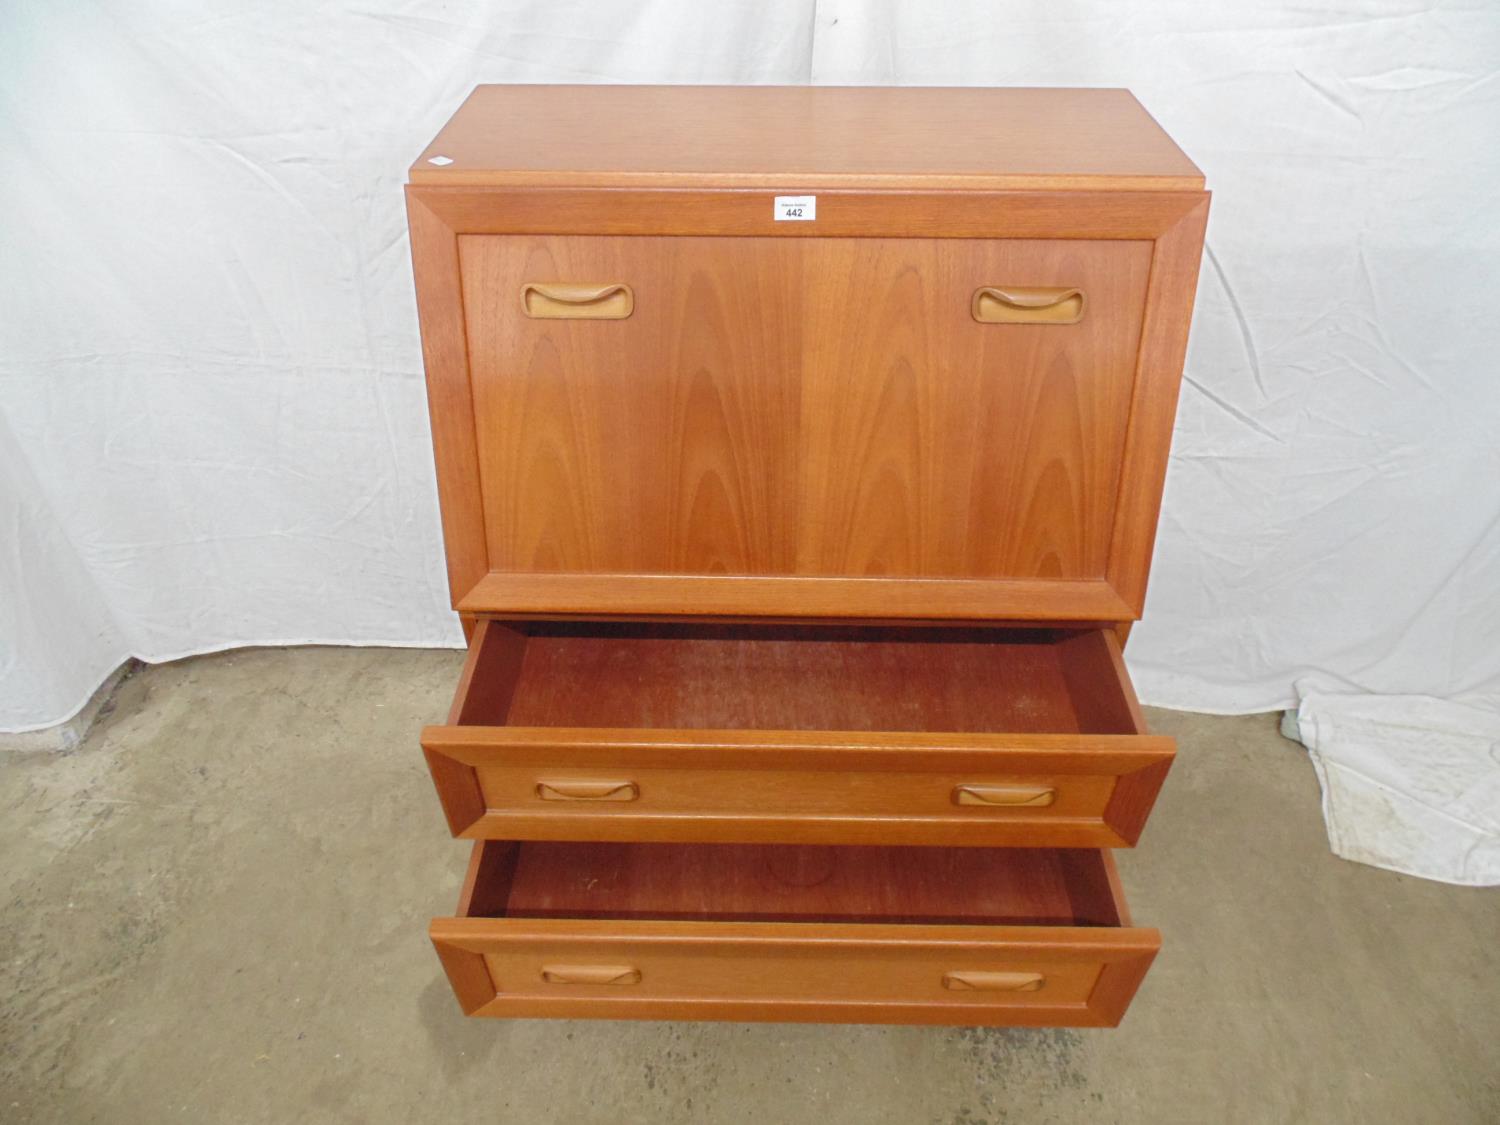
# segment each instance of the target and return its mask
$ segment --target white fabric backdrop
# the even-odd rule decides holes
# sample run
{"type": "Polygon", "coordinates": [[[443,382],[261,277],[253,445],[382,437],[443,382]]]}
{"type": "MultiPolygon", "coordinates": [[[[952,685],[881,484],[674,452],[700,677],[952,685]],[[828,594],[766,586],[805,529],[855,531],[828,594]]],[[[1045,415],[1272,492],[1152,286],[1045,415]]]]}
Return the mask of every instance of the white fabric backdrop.
{"type": "Polygon", "coordinates": [[[1098,85],[1131,87],[1205,170],[1216,197],[1148,611],[1130,646],[1130,663],[1147,702],[1231,713],[1287,706],[1297,677],[1326,672],[1365,689],[1500,703],[1500,244],[1500,17],[1489,6],[1406,1],[1248,5],[1222,0],[1079,1],[1047,5],[976,0],[658,0],[628,4],[368,0],[360,5],[151,0],[87,5],[36,2],[0,12],[0,731],[39,727],[67,718],[124,656],[158,660],[235,645],[302,642],[439,645],[459,640],[447,607],[400,188],[407,163],[477,81],[1098,85]]]}

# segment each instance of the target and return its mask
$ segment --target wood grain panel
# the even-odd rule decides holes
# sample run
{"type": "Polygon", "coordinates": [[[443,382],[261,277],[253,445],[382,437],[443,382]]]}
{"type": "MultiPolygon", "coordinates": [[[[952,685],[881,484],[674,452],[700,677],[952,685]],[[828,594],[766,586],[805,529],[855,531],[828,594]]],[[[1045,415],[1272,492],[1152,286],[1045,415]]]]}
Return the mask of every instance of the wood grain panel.
{"type": "Polygon", "coordinates": [[[474,625],[470,637],[469,652],[462,670],[447,720],[450,725],[474,725],[479,723],[504,721],[523,669],[523,661],[530,640],[524,630],[490,618],[480,618],[474,625]]]}
{"type": "Polygon", "coordinates": [[[473,847],[460,894],[457,910],[461,917],[497,917],[505,913],[521,850],[519,843],[508,841],[493,841],[473,847]]]}
{"type": "Polygon", "coordinates": [[[819,191],[816,222],[775,221],[773,192],[685,187],[642,190],[616,188],[454,187],[414,185],[407,189],[453,231],[466,234],[538,234],[760,236],[790,239],[844,237],[1095,239],[1155,239],[1206,198],[1202,192],[1127,191],[1087,192],[911,190],[907,191],[853,190],[819,191]]]}
{"type": "Polygon", "coordinates": [[[799,620],[854,619],[869,622],[1053,622],[1094,623],[1120,620],[1138,613],[1106,581],[1015,579],[1011,580],[630,574],[528,574],[494,571],[485,575],[457,604],[465,614],[498,614],[513,618],[678,618],[799,620]]]}
{"type": "Polygon", "coordinates": [[[429,933],[456,988],[489,978],[489,999],[471,1008],[472,995],[464,995],[464,1010],[479,1016],[510,1017],[757,1020],[988,1026],[1116,1026],[1160,945],[1156,930],[1038,926],[914,926],[852,923],[652,922],[616,920],[444,918],[433,920],[429,933]],[[636,986],[547,985],[540,970],[557,962],[623,964],[639,970],[636,986]],[[944,975],[951,972],[1032,972],[1045,980],[1037,991],[974,993],[943,988],[944,975]]]}
{"type": "Polygon", "coordinates": [[[1111,926],[1120,924],[1098,850],[814,846],[776,845],[529,842],[517,845],[496,841],[486,847],[519,850],[504,909],[504,916],[723,921],[844,921],[955,924],[1111,926]]]}
{"type": "MultiPolygon", "coordinates": [[[[555,1000],[576,1001],[591,994],[603,1002],[637,1000],[645,995],[656,1001],[695,1002],[711,998],[767,1001],[788,998],[820,1000],[829,1005],[885,1003],[905,1006],[917,995],[935,1004],[951,999],[941,983],[945,974],[982,964],[984,970],[1033,973],[1043,981],[1045,994],[1018,992],[976,997],[974,993],[952,994],[951,1001],[988,999],[986,1014],[1009,1008],[1056,1010],[1063,1007],[1086,1010],[1088,998],[1099,980],[1101,965],[1088,961],[1017,957],[947,958],[938,950],[893,957],[886,951],[844,950],[843,960],[809,954],[808,949],[759,945],[730,961],[736,951],[722,943],[666,949],[612,942],[591,956],[577,945],[538,944],[519,948],[508,944],[483,958],[498,995],[512,1001],[529,995],[542,1003],[555,1000]],[[599,959],[608,948],[618,960],[641,972],[642,984],[625,995],[604,988],[548,987],[539,980],[541,966],[558,960],[563,951],[586,962],[599,959]]],[[[824,1018],[839,1018],[836,1008],[824,1018]]]]}
{"type": "MultiPolygon", "coordinates": [[[[755,192],[415,188],[409,194],[453,602],[467,613],[771,616],[874,616],[877,601],[891,618],[1126,620],[1140,615],[1152,539],[1207,199],[1206,193],[847,192],[849,233],[925,232],[948,244],[972,243],[956,234],[994,230],[997,246],[1017,245],[1018,234],[1044,234],[1057,254],[1065,244],[1092,245],[1100,237],[1129,241],[1161,236],[1153,257],[1151,298],[1127,417],[1135,435],[1125,445],[1105,576],[1081,581],[1006,576],[1005,580],[920,579],[900,589],[850,584],[856,579],[751,571],[730,584],[716,562],[703,570],[518,568],[488,558],[493,522],[477,485],[478,447],[495,439],[470,394],[465,314],[458,288],[458,231],[513,229],[609,229],[617,217],[625,230],[673,229],[671,215],[701,216],[681,229],[787,234],[787,224],[770,224],[755,192]],[[622,574],[599,582],[595,573],[622,574]]],[[[655,554],[736,556],[742,537],[727,536],[728,547],[711,533],[704,551],[689,526],[655,554]]],[[[564,487],[561,519],[536,518],[529,529],[534,540],[571,527],[569,506],[591,494],[564,487]]],[[[557,454],[567,441],[540,452],[537,471],[555,486],[580,466],[557,454]]],[[[723,491],[735,516],[759,519],[754,503],[735,503],[747,490],[715,489],[713,481],[702,496],[705,516],[723,491]]],[[[620,433],[587,412],[553,433],[620,433]]],[[[1044,441],[1072,440],[1050,416],[1041,428],[1044,441]]],[[[794,242],[815,246],[838,242],[800,229],[794,242]]],[[[1054,471],[1035,481],[1041,492],[1068,484],[1054,471]]],[[[624,239],[633,245],[687,242],[682,239],[624,239]]],[[[685,458],[678,485],[692,477],[695,462],[685,458]]],[[[802,363],[808,345],[784,342],[802,363]]],[[[817,229],[840,234],[841,219],[817,229]]],[[[603,453],[583,467],[598,473],[603,453]]],[[[617,543],[614,527],[596,534],[617,543]]],[[[788,299],[800,307],[806,297],[799,290],[788,299]]],[[[628,491],[623,480],[609,481],[616,492],[628,491]]],[[[787,398],[798,398],[800,371],[787,398]]],[[[763,240],[703,239],[738,244],[763,240]]],[[[802,404],[785,406],[801,418],[802,404]]],[[[1051,508],[1036,509],[1045,523],[1051,508]]],[[[791,324],[782,335],[802,334],[791,324]]]]}
{"type": "MultiPolygon", "coordinates": [[[[531,623],[518,678],[504,721],[517,726],[570,726],[873,731],[979,731],[1077,733],[1082,729],[1070,686],[1070,675],[1091,683],[1093,691],[1121,697],[1124,690],[1104,651],[1076,650],[1050,630],[936,629],[859,627],[531,623]]],[[[1090,733],[1134,733],[1103,723],[1085,728],[1090,733]]]]}
{"type": "Polygon", "coordinates": [[[1122,733],[1147,734],[1147,727],[1125,666],[1120,642],[1114,631],[1099,629],[1060,635],[1057,642],[1059,662],[1073,708],[1083,729],[1116,731],[1122,733]]]}
{"type": "Polygon", "coordinates": [[[1205,192],[1193,210],[1162,234],[1154,244],[1147,309],[1130,412],[1131,424],[1120,494],[1114,513],[1114,540],[1108,577],[1112,586],[1134,607],[1137,618],[1143,609],[1170,448],[1210,202],[1205,192]]]}
{"type": "Polygon", "coordinates": [[[422,739],[430,759],[447,759],[473,776],[482,799],[450,817],[454,834],[469,838],[919,844],[973,847],[1112,847],[1133,845],[1173,755],[1171,739],[1150,736],[966,735],[819,732],[509,727],[427,728],[422,739]],[[541,781],[627,781],[637,794],[628,802],[543,802],[536,791],[541,781]],[[1050,804],[1028,807],[958,805],[953,796],[959,785],[979,785],[1050,789],[1050,804]]]}
{"type": "Polygon", "coordinates": [[[665,185],[675,183],[801,188],[841,185],[960,187],[1187,189],[1202,187],[1202,175],[1128,91],[1100,89],[742,86],[479,85],[409,171],[412,182],[459,184],[665,185]]]}
{"type": "Polygon", "coordinates": [[[1149,243],[895,240],[822,240],[809,244],[808,361],[804,368],[799,573],[1088,580],[1104,576],[1150,252],[1149,243]],[[1078,325],[984,325],[970,316],[968,299],[983,285],[1077,286],[1087,294],[1087,315],[1078,325]]]}
{"type": "Polygon", "coordinates": [[[799,257],[794,247],[765,240],[707,240],[466,237],[460,240],[490,564],[493,569],[524,571],[655,571],[737,574],[781,573],[791,567],[796,418],[799,257]],[[531,320],[520,313],[520,286],[537,281],[622,282],[634,289],[636,309],[628,319],[616,321],[531,320]]]}
{"type": "Polygon", "coordinates": [[[471,390],[456,232],[424,203],[412,188],[407,190],[407,208],[433,446],[450,594],[453,606],[490,570],[484,531],[477,442],[471,390]]]}
{"type": "Polygon", "coordinates": [[[624,239],[466,237],[460,240],[490,566],[505,571],[829,576],[986,577],[1056,580],[1104,578],[1150,252],[1149,243],[902,240],[624,239]],[[980,285],[1074,285],[1086,291],[1089,314],[1077,326],[981,325],[968,314],[969,297],[980,285]],[[524,283],[538,281],[626,282],[636,291],[636,312],[619,322],[537,321],[522,316],[516,296],[524,283]]]}
{"type": "Polygon", "coordinates": [[[1118,846],[1126,841],[1107,827],[1103,814],[1116,783],[1115,776],[1012,773],[993,768],[981,772],[945,770],[940,759],[919,774],[857,773],[759,768],[737,770],[688,764],[677,770],[640,768],[625,754],[607,771],[562,765],[544,767],[482,766],[477,768],[486,811],[461,833],[469,838],[572,839],[669,842],[693,839],[711,830],[716,841],[739,843],[904,843],[966,846],[1118,846]],[[607,811],[601,802],[542,801],[536,796],[539,783],[585,782],[600,778],[627,780],[640,795],[607,811]],[[959,786],[1015,787],[1021,793],[1043,792],[1050,803],[1044,808],[958,806],[953,795],[959,786]]]}

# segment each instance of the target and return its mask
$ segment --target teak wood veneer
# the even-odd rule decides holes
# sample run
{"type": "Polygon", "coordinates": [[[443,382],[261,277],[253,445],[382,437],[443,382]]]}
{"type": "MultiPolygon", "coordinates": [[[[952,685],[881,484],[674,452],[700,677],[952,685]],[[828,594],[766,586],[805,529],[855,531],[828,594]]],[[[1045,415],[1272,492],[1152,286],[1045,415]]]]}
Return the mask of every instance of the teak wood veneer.
{"type": "Polygon", "coordinates": [[[411,168],[407,198],[450,591],[471,643],[451,714],[421,738],[449,829],[474,848],[457,916],[434,920],[430,934],[464,1011],[480,1015],[1112,1026],[1122,1016],[1160,943],[1155,930],[1132,927],[1109,849],[1136,844],[1173,756],[1172,742],[1146,731],[1120,648],[1142,610],[1208,205],[1201,174],[1126,91],[1090,90],[483,86],[479,87],[411,168]]]}

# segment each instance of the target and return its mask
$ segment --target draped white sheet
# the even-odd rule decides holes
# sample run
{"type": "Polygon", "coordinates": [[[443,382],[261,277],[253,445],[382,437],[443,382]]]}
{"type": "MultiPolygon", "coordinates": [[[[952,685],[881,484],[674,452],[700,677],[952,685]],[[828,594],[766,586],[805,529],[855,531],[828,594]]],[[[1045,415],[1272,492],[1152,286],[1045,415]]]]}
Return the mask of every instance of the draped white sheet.
{"type": "Polygon", "coordinates": [[[447,607],[400,186],[407,163],[477,81],[1098,85],[1131,87],[1205,170],[1216,196],[1147,616],[1132,638],[1129,660],[1147,702],[1230,713],[1286,706],[1298,677],[1325,672],[1368,691],[1429,695],[1493,706],[1500,698],[1500,221],[1500,18],[1485,3],[1241,4],[1218,0],[1030,4],[977,0],[575,3],[369,0],[361,4],[118,2],[5,5],[0,24],[0,731],[62,721],[126,655],[157,660],[236,645],[307,642],[448,646],[460,637],[447,607]]]}

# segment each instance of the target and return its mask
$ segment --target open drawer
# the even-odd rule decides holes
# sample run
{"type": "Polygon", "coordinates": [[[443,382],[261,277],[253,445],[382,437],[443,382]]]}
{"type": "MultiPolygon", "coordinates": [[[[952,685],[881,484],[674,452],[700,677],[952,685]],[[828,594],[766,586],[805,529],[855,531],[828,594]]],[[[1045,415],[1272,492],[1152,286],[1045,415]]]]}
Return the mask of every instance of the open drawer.
{"type": "Polygon", "coordinates": [[[421,738],[452,833],[468,838],[1096,847],[1134,845],[1174,754],[1171,739],[1147,736],[1112,630],[518,622],[478,621],[448,725],[425,728],[421,738]]]}
{"type": "Polygon", "coordinates": [[[476,844],[456,917],[433,920],[430,934],[463,1009],[467,1014],[512,1017],[727,1019],[1018,1025],[1112,1026],[1118,1023],[1161,944],[1157,930],[1132,928],[1109,851],[1086,849],[1010,849],[795,845],[645,844],[487,841],[476,844]]]}

